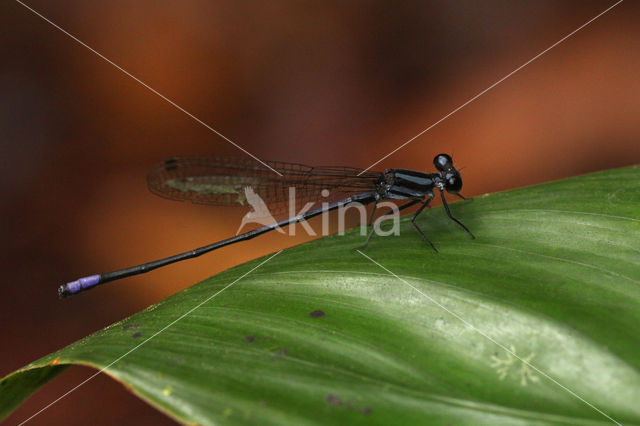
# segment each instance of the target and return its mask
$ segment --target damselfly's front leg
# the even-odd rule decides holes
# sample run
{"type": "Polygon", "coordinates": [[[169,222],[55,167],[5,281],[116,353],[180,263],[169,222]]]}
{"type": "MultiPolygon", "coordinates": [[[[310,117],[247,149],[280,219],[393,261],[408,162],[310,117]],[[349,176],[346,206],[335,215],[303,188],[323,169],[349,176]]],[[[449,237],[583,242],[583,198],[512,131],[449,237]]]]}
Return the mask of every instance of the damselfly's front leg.
{"type": "Polygon", "coordinates": [[[458,224],[468,233],[469,233],[472,238],[475,239],[475,237],[467,227],[461,222],[452,216],[448,205],[445,198],[444,193],[445,192],[441,191],[441,196],[444,208],[449,218],[458,224]]]}

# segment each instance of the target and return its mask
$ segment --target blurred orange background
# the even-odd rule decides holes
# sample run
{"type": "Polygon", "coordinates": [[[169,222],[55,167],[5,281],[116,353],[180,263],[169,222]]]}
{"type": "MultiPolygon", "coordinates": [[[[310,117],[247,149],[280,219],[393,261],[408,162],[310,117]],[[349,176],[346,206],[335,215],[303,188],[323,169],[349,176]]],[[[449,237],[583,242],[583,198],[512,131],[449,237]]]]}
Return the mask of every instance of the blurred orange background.
{"type": "MultiPolygon", "coordinates": [[[[323,2],[307,1],[247,2],[194,0],[185,2],[69,1],[30,0],[26,3],[259,158],[313,164],[367,167],[613,4],[613,1],[525,1],[323,2]]],[[[3,280],[0,307],[1,376],[224,269],[309,239],[273,234],[62,301],[56,298],[56,286],[82,276],[117,269],[195,248],[235,234],[241,215],[231,210],[168,201],[151,195],[146,188],[146,170],[164,158],[180,155],[245,155],[15,1],[0,4],[0,128],[3,153],[0,181],[2,194],[3,280]]],[[[465,196],[473,196],[640,162],[640,3],[626,1],[376,166],[432,171],[434,154],[448,152],[463,171],[465,196]]],[[[102,374],[33,419],[30,424],[152,424],[173,423],[102,374]]],[[[92,369],[72,368],[36,393],[8,419],[8,425],[22,421],[92,374],[92,369]]]]}

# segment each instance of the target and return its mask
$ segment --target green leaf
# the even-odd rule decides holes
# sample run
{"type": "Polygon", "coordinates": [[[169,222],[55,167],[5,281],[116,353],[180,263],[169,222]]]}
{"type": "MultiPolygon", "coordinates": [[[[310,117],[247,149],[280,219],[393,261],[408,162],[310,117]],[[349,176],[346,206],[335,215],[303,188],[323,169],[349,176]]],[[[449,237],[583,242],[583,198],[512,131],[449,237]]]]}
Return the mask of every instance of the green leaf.
{"type": "Polygon", "coordinates": [[[355,230],[344,236],[332,236],[286,250],[230,286],[266,258],[233,268],[183,291],[147,309],[14,372],[0,381],[0,415],[5,416],[32,392],[72,363],[93,366],[121,382],[133,393],[180,422],[210,424],[324,423],[581,424],[611,424],[606,415],[622,423],[640,423],[640,167],[608,171],[453,203],[451,209],[478,237],[473,241],[437,207],[422,214],[418,222],[441,252],[436,254],[424,243],[405,216],[401,224],[401,236],[375,237],[364,253],[399,277],[395,277],[353,249],[364,241],[355,230]]]}

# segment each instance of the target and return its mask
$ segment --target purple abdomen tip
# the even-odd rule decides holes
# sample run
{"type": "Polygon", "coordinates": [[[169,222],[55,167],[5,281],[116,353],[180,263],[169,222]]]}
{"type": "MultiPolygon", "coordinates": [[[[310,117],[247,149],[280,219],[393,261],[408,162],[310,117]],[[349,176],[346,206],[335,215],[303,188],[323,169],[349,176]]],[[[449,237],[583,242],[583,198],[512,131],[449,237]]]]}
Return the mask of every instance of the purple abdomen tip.
{"type": "Polygon", "coordinates": [[[100,275],[91,275],[93,276],[84,277],[74,281],[70,282],[63,286],[64,292],[70,295],[86,289],[98,284],[100,280],[100,275]]]}

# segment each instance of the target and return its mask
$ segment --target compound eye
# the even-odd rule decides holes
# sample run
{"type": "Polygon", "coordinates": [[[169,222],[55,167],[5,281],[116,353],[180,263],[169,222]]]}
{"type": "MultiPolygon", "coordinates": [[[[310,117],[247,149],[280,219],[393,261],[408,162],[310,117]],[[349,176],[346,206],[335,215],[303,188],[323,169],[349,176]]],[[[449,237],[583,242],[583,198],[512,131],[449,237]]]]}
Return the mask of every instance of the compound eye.
{"type": "Polygon", "coordinates": [[[434,159],[434,164],[437,170],[442,171],[443,171],[453,168],[452,159],[449,155],[445,154],[438,154],[434,159]]]}
{"type": "Polygon", "coordinates": [[[461,190],[462,186],[462,180],[458,172],[449,172],[444,175],[445,183],[445,189],[450,193],[457,193],[461,190]]]}

